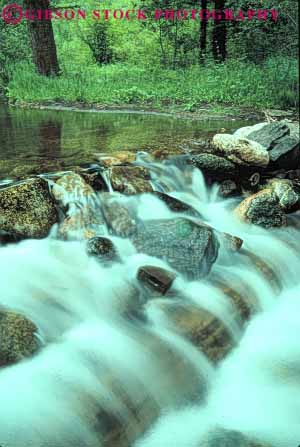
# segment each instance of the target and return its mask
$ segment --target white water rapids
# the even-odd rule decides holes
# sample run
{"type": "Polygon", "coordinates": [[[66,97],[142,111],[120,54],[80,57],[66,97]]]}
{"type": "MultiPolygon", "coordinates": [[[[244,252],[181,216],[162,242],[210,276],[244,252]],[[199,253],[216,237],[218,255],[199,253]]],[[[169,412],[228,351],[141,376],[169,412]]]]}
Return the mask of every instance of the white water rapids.
{"type": "MultiPolygon", "coordinates": [[[[263,446],[282,447],[297,447],[300,443],[300,276],[299,229],[266,230],[236,222],[232,212],[233,200],[223,200],[218,197],[216,188],[208,189],[199,170],[184,170],[174,165],[155,165],[140,161],[150,167],[155,188],[181,199],[199,211],[205,222],[218,229],[241,237],[248,252],[258,255],[272,271],[281,286],[280,294],[249,257],[222,250],[212,271],[244,296],[250,298],[257,313],[245,327],[236,315],[233,303],[210,279],[190,282],[179,276],[172,288],[183,297],[183,305],[207,310],[220,319],[237,345],[221,364],[216,366],[193,344],[181,336],[164,309],[172,305],[172,296],[143,302],[136,290],[136,272],[141,265],[155,265],[171,269],[164,261],[137,253],[128,239],[112,237],[123,261],[106,268],[85,253],[84,242],[57,241],[52,235],[43,240],[30,240],[0,248],[0,305],[23,313],[37,325],[43,346],[37,356],[0,370],[0,447],[82,447],[86,446],[182,447],[242,447],[244,445],[224,442],[205,444],[207,435],[217,429],[236,430],[263,446]]],[[[163,202],[147,193],[138,197],[126,197],[121,201],[135,209],[141,220],[176,217],[163,202]]]]}

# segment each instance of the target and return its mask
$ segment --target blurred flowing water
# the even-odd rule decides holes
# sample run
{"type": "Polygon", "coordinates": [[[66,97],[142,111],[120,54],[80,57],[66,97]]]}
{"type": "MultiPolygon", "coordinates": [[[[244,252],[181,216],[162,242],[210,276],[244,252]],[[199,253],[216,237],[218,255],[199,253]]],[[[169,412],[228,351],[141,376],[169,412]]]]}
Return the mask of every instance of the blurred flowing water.
{"type": "MultiPolygon", "coordinates": [[[[298,341],[300,326],[299,276],[300,272],[299,229],[266,230],[237,222],[231,213],[237,199],[221,200],[214,189],[207,188],[200,171],[169,164],[152,164],[145,154],[139,154],[137,165],[145,165],[151,170],[154,187],[182,200],[200,212],[204,221],[215,228],[241,237],[244,241],[243,253],[228,253],[223,247],[210,275],[200,281],[189,281],[179,274],[172,288],[175,296],[143,300],[138,292],[136,274],[140,266],[153,265],[172,269],[162,260],[137,252],[128,238],[111,237],[119,252],[122,261],[106,267],[87,255],[84,241],[61,241],[54,239],[55,230],[47,239],[25,241],[0,248],[0,305],[23,313],[37,325],[43,349],[35,356],[0,371],[0,446],[5,447],[131,446],[140,447],[217,447],[237,444],[213,441],[205,444],[208,434],[218,428],[241,431],[244,435],[262,444],[277,447],[295,447],[299,444],[300,410],[300,347],[298,341]],[[176,305],[197,311],[205,310],[217,318],[228,331],[232,340],[233,350],[219,366],[180,333],[171,316],[176,305]],[[214,280],[215,276],[242,297],[257,312],[248,325],[240,319],[234,303],[214,280]],[[278,288],[253,260],[252,256],[258,257],[270,270],[278,288]]],[[[170,211],[163,202],[149,194],[120,198],[121,203],[135,210],[139,220],[174,218],[179,215],[170,211]]]]}

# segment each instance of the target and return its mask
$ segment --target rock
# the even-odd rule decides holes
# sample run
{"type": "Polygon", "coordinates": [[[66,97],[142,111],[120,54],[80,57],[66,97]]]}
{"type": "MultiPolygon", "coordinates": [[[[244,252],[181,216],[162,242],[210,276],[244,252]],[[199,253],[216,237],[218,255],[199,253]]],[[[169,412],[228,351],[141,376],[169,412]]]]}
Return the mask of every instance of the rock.
{"type": "Polygon", "coordinates": [[[100,260],[105,262],[118,261],[119,257],[116,249],[113,243],[110,239],[103,237],[93,237],[87,241],[87,245],[86,248],[88,255],[93,256],[100,260]]]}
{"type": "Polygon", "coordinates": [[[275,123],[268,124],[259,129],[249,133],[247,138],[260,144],[267,150],[271,150],[280,139],[285,136],[290,134],[290,130],[287,124],[283,122],[275,123]]]}
{"type": "Polygon", "coordinates": [[[113,166],[108,171],[111,184],[114,191],[117,191],[128,195],[148,192],[152,192],[153,189],[150,183],[150,175],[149,171],[145,168],[140,166],[113,166]]]}
{"type": "Polygon", "coordinates": [[[261,129],[269,123],[265,122],[262,122],[264,123],[259,123],[252,126],[248,126],[240,128],[235,131],[233,135],[238,138],[248,138],[249,134],[255,131],[257,131],[261,129]]]}
{"type": "Polygon", "coordinates": [[[107,191],[108,189],[106,184],[102,176],[100,171],[96,169],[94,170],[90,169],[88,170],[80,170],[79,173],[86,183],[93,188],[94,191],[107,191]]]}
{"type": "Polygon", "coordinates": [[[184,202],[167,194],[160,192],[154,191],[152,194],[154,195],[164,202],[171,211],[176,212],[189,214],[191,216],[199,217],[199,215],[198,211],[184,202]]]}
{"type": "Polygon", "coordinates": [[[299,139],[289,136],[284,136],[277,141],[273,148],[269,150],[270,158],[270,169],[292,169],[300,167],[300,158],[299,143],[299,139]]]}
{"type": "Polygon", "coordinates": [[[173,149],[167,148],[160,148],[162,149],[157,149],[151,152],[151,155],[157,160],[162,160],[170,158],[182,154],[182,150],[179,148],[171,148],[173,149]]]}
{"type": "Polygon", "coordinates": [[[225,198],[237,195],[239,192],[238,188],[235,182],[234,181],[229,179],[230,180],[224,180],[220,185],[219,190],[218,192],[220,196],[225,198]]]}
{"type": "Polygon", "coordinates": [[[78,174],[74,172],[70,172],[63,175],[57,180],[52,188],[52,194],[57,202],[62,208],[67,207],[71,204],[77,204],[80,206],[92,205],[97,201],[95,193],[92,187],[86,183],[84,179],[78,174]]]}
{"type": "Polygon", "coordinates": [[[235,252],[240,250],[243,244],[243,240],[240,238],[236,236],[234,236],[228,233],[224,233],[224,232],[218,234],[223,243],[225,248],[228,250],[235,252]]]}
{"type": "Polygon", "coordinates": [[[228,330],[224,325],[224,323],[211,313],[206,310],[186,303],[182,304],[177,301],[166,300],[166,302],[161,302],[157,304],[162,311],[167,315],[169,321],[173,323],[178,333],[192,342],[203,353],[208,357],[208,359],[215,363],[223,359],[234,345],[232,338],[228,330]]]}
{"type": "Polygon", "coordinates": [[[46,181],[40,178],[35,178],[6,187],[0,189],[0,230],[24,238],[43,238],[47,236],[51,228],[58,220],[58,213],[54,202],[49,191],[48,185],[46,181]]]}
{"type": "Polygon", "coordinates": [[[285,179],[273,179],[268,182],[267,187],[272,189],[278,198],[279,204],[285,212],[289,212],[290,210],[294,210],[300,207],[300,201],[299,196],[294,189],[292,181],[285,179]]]}
{"type": "Polygon", "coordinates": [[[143,285],[152,290],[159,293],[159,294],[163,295],[171,288],[172,284],[176,277],[176,275],[172,272],[162,268],[154,266],[143,266],[138,269],[137,278],[143,285]]]}
{"type": "Polygon", "coordinates": [[[57,233],[57,237],[64,240],[87,240],[94,237],[99,236],[103,236],[106,232],[106,227],[102,216],[99,210],[95,210],[88,206],[86,206],[79,209],[72,214],[68,215],[59,226],[57,233]]]}
{"type": "Polygon", "coordinates": [[[136,154],[134,152],[124,151],[116,151],[109,154],[95,154],[95,156],[102,166],[107,167],[122,165],[135,162],[136,158],[136,154]]]}
{"type": "Polygon", "coordinates": [[[7,366],[16,363],[24,358],[28,357],[36,353],[39,347],[39,343],[38,339],[35,335],[38,331],[37,327],[23,315],[13,312],[2,310],[0,310],[0,367],[7,366]]]}
{"type": "Polygon", "coordinates": [[[238,138],[234,135],[226,134],[216,134],[213,138],[212,143],[215,149],[223,156],[228,160],[235,164],[244,166],[259,167],[263,168],[267,166],[269,162],[269,155],[266,149],[260,144],[256,142],[249,139],[243,138],[238,138]]]}
{"type": "Polygon", "coordinates": [[[212,228],[206,225],[194,222],[186,218],[180,218],[173,219],[150,220],[138,223],[136,232],[132,238],[132,241],[138,252],[144,253],[167,261],[171,267],[192,279],[198,279],[208,274],[218,255],[219,243],[212,228]]]}
{"type": "Polygon", "coordinates": [[[109,193],[101,194],[101,200],[102,210],[107,226],[111,231],[114,235],[122,237],[128,237],[133,234],[136,230],[136,223],[134,218],[130,214],[129,210],[122,204],[118,200],[118,195],[109,193]]]}
{"type": "Polygon", "coordinates": [[[286,225],[286,217],[280,205],[277,197],[273,190],[270,187],[269,189],[265,189],[243,200],[235,210],[235,214],[240,220],[262,226],[266,228],[273,227],[280,227],[286,225]]]}
{"type": "Polygon", "coordinates": [[[24,179],[34,175],[38,175],[44,173],[55,172],[60,171],[64,168],[61,162],[57,160],[45,160],[47,161],[42,161],[38,163],[31,163],[29,164],[23,163],[15,167],[10,173],[10,177],[17,179],[24,179]]]}
{"type": "Polygon", "coordinates": [[[199,447],[267,447],[266,445],[264,446],[256,441],[248,438],[243,434],[237,431],[225,429],[220,427],[216,427],[208,432],[201,441],[201,444],[199,444],[199,447]]]}
{"type": "Polygon", "coordinates": [[[290,136],[298,139],[299,141],[300,133],[299,122],[286,122],[286,123],[290,130],[290,136]]]}
{"type": "Polygon", "coordinates": [[[208,153],[202,153],[204,154],[193,155],[188,162],[189,164],[193,164],[205,174],[206,174],[214,179],[220,179],[218,180],[226,179],[237,176],[237,169],[234,163],[220,156],[208,153]]]}

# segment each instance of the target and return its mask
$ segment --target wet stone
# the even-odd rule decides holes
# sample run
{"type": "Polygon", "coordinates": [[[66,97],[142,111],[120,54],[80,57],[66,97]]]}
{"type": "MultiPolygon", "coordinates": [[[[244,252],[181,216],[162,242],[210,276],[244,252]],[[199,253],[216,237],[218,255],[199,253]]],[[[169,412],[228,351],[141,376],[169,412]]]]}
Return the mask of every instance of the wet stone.
{"type": "Polygon", "coordinates": [[[16,363],[24,358],[29,357],[36,353],[39,347],[39,343],[38,339],[35,335],[38,331],[37,327],[29,320],[24,316],[15,312],[0,310],[0,367],[7,366],[16,363]]]}
{"type": "Polygon", "coordinates": [[[117,191],[127,195],[149,192],[153,191],[150,181],[150,175],[149,171],[145,168],[140,166],[114,166],[109,168],[108,172],[111,184],[114,191],[117,191]]]}
{"type": "Polygon", "coordinates": [[[219,243],[212,228],[206,225],[200,223],[196,223],[186,218],[180,217],[181,218],[170,219],[150,220],[138,223],[136,232],[131,239],[137,251],[152,256],[163,259],[169,263],[171,267],[180,272],[190,279],[198,279],[208,274],[218,255],[219,243]]]}
{"type": "Polygon", "coordinates": [[[137,279],[145,286],[151,290],[155,291],[162,295],[164,295],[171,287],[177,275],[172,272],[162,268],[154,266],[143,266],[139,268],[137,275],[137,279]]]}
{"type": "Polygon", "coordinates": [[[58,220],[58,213],[54,202],[50,194],[48,185],[46,181],[40,178],[35,178],[6,187],[0,189],[0,230],[24,238],[43,238],[47,236],[51,228],[58,220]]]}
{"type": "Polygon", "coordinates": [[[233,196],[238,194],[238,188],[236,184],[233,180],[225,180],[220,184],[219,193],[220,196],[225,198],[233,196]]]}
{"type": "Polygon", "coordinates": [[[89,255],[97,258],[102,261],[118,261],[119,257],[116,249],[113,243],[110,239],[103,237],[93,237],[87,241],[86,250],[89,255]]]}

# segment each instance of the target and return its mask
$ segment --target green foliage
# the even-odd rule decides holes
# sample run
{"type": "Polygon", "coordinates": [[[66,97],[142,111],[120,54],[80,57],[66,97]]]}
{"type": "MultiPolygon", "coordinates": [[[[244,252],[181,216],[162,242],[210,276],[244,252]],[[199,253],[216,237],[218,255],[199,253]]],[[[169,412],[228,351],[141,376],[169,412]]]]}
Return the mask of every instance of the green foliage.
{"type": "Polygon", "coordinates": [[[81,69],[75,72],[66,72],[59,78],[45,78],[36,74],[33,67],[27,64],[21,64],[16,68],[13,79],[9,84],[8,94],[11,101],[19,101],[44,103],[55,101],[113,105],[118,104],[129,104],[146,105],[156,107],[171,106],[185,110],[195,110],[203,104],[225,104],[237,106],[254,107],[260,108],[265,107],[283,108],[296,106],[298,99],[295,80],[297,76],[297,63],[292,59],[279,60],[274,59],[263,66],[257,66],[253,64],[241,62],[207,65],[205,69],[194,67],[188,70],[165,70],[156,67],[152,69],[121,64],[102,66],[95,65],[81,69]]]}
{"type": "Polygon", "coordinates": [[[30,57],[29,43],[25,25],[23,24],[17,27],[9,26],[2,20],[0,20],[0,91],[4,90],[12,75],[15,63],[26,60],[30,57]]]}

